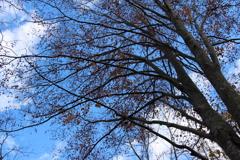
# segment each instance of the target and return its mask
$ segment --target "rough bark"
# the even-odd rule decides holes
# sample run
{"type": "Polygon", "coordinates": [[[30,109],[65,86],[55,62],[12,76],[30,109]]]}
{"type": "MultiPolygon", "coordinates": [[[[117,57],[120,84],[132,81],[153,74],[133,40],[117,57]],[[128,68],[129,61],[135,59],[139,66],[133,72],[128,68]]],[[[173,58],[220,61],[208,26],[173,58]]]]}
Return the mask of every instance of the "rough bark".
{"type": "Polygon", "coordinates": [[[195,110],[201,117],[210,131],[210,133],[215,142],[217,142],[232,160],[236,160],[240,159],[240,139],[231,126],[225,121],[222,118],[216,111],[214,111],[207,101],[205,97],[203,96],[201,92],[190,78],[181,65],[172,53],[165,50],[165,52],[170,61],[176,70],[178,77],[179,81],[185,86],[182,90],[183,91],[188,95],[190,99],[189,102],[193,105],[195,110]]]}
{"type": "Polygon", "coordinates": [[[218,63],[214,63],[208,56],[206,52],[201,48],[199,44],[188,31],[184,25],[181,19],[176,15],[175,15],[173,10],[172,9],[168,0],[165,0],[165,11],[174,25],[177,30],[177,32],[183,39],[193,54],[195,56],[196,60],[204,73],[219,95],[222,100],[225,104],[229,111],[237,122],[240,127],[240,95],[236,92],[223,75],[219,66],[218,63]]]}

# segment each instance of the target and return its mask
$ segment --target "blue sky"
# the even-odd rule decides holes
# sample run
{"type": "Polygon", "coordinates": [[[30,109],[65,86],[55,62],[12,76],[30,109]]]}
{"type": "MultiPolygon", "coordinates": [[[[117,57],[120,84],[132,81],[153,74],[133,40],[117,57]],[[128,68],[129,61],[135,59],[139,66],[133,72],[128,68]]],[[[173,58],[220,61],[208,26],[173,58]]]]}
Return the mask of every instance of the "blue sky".
{"type": "MultiPolygon", "coordinates": [[[[32,29],[37,29],[40,34],[44,33],[44,27],[33,23],[27,22],[22,22],[25,20],[30,20],[28,16],[23,12],[7,7],[6,9],[2,8],[3,14],[0,15],[0,20],[9,21],[6,26],[0,26],[1,27],[3,39],[2,44],[6,47],[11,47],[10,41],[16,41],[12,50],[15,51],[10,53],[20,55],[26,53],[26,49],[38,43],[38,38],[36,32],[32,29]],[[36,35],[32,35],[33,31],[36,35]]],[[[22,160],[49,160],[56,159],[60,156],[56,149],[62,148],[65,144],[64,142],[56,140],[51,140],[51,133],[45,132],[51,127],[49,122],[35,128],[26,129],[22,131],[17,132],[17,138],[10,138],[7,144],[6,142],[6,147],[19,146],[25,146],[29,149],[27,151],[31,152],[28,157],[21,157],[22,160]]],[[[17,109],[21,106],[15,101],[14,97],[9,97],[6,95],[1,95],[1,100],[0,106],[1,114],[5,114],[5,107],[12,104],[17,109]]],[[[160,140],[157,141],[159,142],[153,143],[151,147],[155,149],[155,152],[159,153],[168,149],[170,145],[160,140]]],[[[227,69],[231,74],[236,75],[239,73],[240,67],[240,60],[238,60],[235,67],[227,69]]],[[[201,82],[197,82],[199,78],[194,76],[196,75],[192,75],[192,78],[195,79],[195,82],[202,86],[207,85],[208,81],[204,84],[201,82]]],[[[116,160],[125,160],[129,158],[120,156],[113,159],[116,160]]],[[[32,7],[26,9],[30,12],[33,12],[34,10],[32,7]]],[[[0,2],[4,7],[4,2],[0,2]]]]}
{"type": "MultiPolygon", "coordinates": [[[[26,48],[30,48],[39,42],[38,35],[44,33],[44,27],[30,22],[26,22],[26,20],[32,20],[23,12],[18,10],[13,7],[9,7],[9,5],[1,0],[0,4],[2,8],[0,16],[0,20],[8,23],[3,24],[0,26],[2,33],[1,38],[4,40],[0,43],[5,47],[10,49],[8,49],[10,55],[21,55],[27,52],[26,48]],[[11,42],[15,42],[13,46],[12,46],[11,42]],[[35,30],[39,31],[39,34],[35,30]],[[35,35],[31,34],[34,33],[35,35]]],[[[65,144],[64,142],[56,140],[51,140],[52,137],[50,132],[46,132],[51,128],[50,121],[44,124],[36,127],[23,130],[12,134],[16,137],[9,137],[4,145],[4,152],[6,152],[10,149],[14,147],[23,147],[22,151],[27,153],[17,155],[16,159],[27,160],[47,160],[58,159],[60,155],[57,150],[62,148],[65,144]]],[[[25,104],[19,104],[14,98],[14,92],[12,96],[5,94],[0,96],[1,100],[0,107],[0,114],[6,114],[7,110],[18,109],[25,104]],[[13,106],[15,107],[6,108],[6,106],[13,106]]],[[[157,154],[169,148],[169,144],[161,140],[157,140],[156,142],[152,144],[152,148],[157,148],[157,154]]],[[[118,156],[113,159],[116,160],[126,160],[130,158],[122,156],[118,156]]],[[[16,152],[12,152],[8,158],[11,159],[16,155],[16,152]]],[[[34,9],[31,7],[27,7],[27,12],[34,12],[34,9]]],[[[15,79],[11,79],[13,85],[18,84],[15,79]]]]}
{"type": "MultiPolygon", "coordinates": [[[[1,8],[0,21],[6,22],[5,24],[1,24],[0,27],[2,32],[1,39],[3,39],[1,45],[11,48],[11,42],[15,41],[14,46],[10,52],[11,54],[15,54],[20,55],[26,53],[26,48],[30,47],[38,42],[37,36],[30,35],[35,31],[31,30],[34,28],[42,31],[43,27],[36,24],[25,22],[24,21],[30,19],[25,13],[18,10],[1,1],[0,4],[1,8]]],[[[24,130],[12,134],[16,137],[9,137],[5,145],[5,152],[15,146],[23,147],[22,151],[27,153],[23,155],[20,154],[16,159],[18,160],[21,157],[22,160],[51,160],[52,158],[51,154],[58,153],[53,149],[53,145],[54,146],[58,147],[62,145],[62,142],[50,140],[51,138],[51,133],[46,133],[46,129],[49,128],[49,122],[40,126],[36,130],[33,128],[24,130]],[[27,154],[30,157],[25,157],[27,154]]],[[[7,114],[4,112],[8,109],[4,108],[7,106],[14,105],[16,109],[20,108],[20,104],[18,105],[13,96],[9,98],[6,94],[1,96],[0,110],[1,110],[0,114],[7,114]]],[[[13,159],[16,153],[12,152],[12,154],[9,154],[9,159],[13,159]]],[[[35,10],[28,9],[29,12],[33,12],[35,10]]]]}

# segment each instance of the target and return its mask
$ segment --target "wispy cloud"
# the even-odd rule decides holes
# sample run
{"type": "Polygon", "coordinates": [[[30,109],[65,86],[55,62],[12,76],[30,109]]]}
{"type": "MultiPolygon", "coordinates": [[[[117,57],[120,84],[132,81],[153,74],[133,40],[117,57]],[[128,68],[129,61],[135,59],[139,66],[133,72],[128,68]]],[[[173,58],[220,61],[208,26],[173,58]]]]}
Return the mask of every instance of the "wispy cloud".
{"type": "Polygon", "coordinates": [[[51,152],[45,153],[42,155],[37,159],[35,160],[55,160],[59,159],[59,158],[61,155],[62,154],[61,151],[65,147],[66,143],[58,141],[57,141],[55,145],[54,150],[51,152]]]}
{"type": "MultiPolygon", "coordinates": [[[[17,146],[18,146],[12,137],[7,137],[7,138],[4,143],[6,146],[6,148],[13,148],[17,146]]],[[[0,142],[2,143],[6,137],[6,136],[1,135],[0,138],[0,142]]]]}
{"type": "MultiPolygon", "coordinates": [[[[0,2],[2,7],[0,11],[0,19],[2,23],[0,25],[0,29],[3,31],[0,35],[0,55],[20,56],[27,53],[29,49],[33,47],[39,41],[38,36],[44,33],[44,27],[35,23],[29,22],[22,22],[25,20],[31,20],[30,16],[24,12],[17,9],[15,7],[20,8],[17,3],[13,1],[13,6],[12,6],[5,2],[0,2]]],[[[17,105],[14,102],[15,96],[16,98],[15,92],[11,92],[10,90],[7,90],[0,85],[0,98],[1,96],[0,112],[4,111],[8,109],[18,109],[21,104],[17,105]]],[[[2,65],[8,61],[1,56],[0,63],[2,64],[0,67],[0,83],[3,83],[5,75],[4,75],[6,70],[10,70],[14,71],[17,66],[14,60],[10,65],[2,65]]],[[[9,87],[11,86],[22,85],[17,80],[15,76],[10,77],[8,74],[8,83],[9,87]]],[[[21,62],[21,65],[24,65],[23,62],[21,62]]],[[[34,12],[33,10],[28,12],[34,12]]]]}

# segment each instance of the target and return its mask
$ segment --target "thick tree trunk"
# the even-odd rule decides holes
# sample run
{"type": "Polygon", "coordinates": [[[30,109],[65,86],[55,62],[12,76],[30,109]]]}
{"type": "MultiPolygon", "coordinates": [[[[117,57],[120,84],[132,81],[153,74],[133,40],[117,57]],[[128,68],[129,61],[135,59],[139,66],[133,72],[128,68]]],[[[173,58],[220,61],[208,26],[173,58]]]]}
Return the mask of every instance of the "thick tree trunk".
{"type": "Polygon", "coordinates": [[[240,96],[233,88],[228,82],[223,75],[220,70],[213,67],[209,68],[208,66],[208,68],[204,68],[203,70],[209,80],[228,109],[228,110],[232,115],[240,127],[240,96]]]}
{"type": "Polygon", "coordinates": [[[204,96],[191,79],[182,66],[171,51],[170,51],[163,48],[162,49],[166,56],[172,64],[176,71],[178,76],[178,79],[184,87],[181,90],[188,95],[189,99],[189,102],[194,106],[194,110],[199,114],[206,125],[210,131],[212,138],[215,142],[219,144],[219,145],[232,160],[239,160],[240,158],[240,139],[231,126],[215,111],[212,108],[209,104],[204,96]]]}
{"type": "Polygon", "coordinates": [[[206,52],[202,49],[198,43],[188,31],[185,27],[181,19],[177,16],[174,13],[170,6],[169,2],[166,0],[166,4],[165,11],[176,28],[178,33],[183,39],[191,51],[194,55],[196,59],[196,60],[206,76],[217,92],[224,103],[228,109],[229,113],[231,114],[238,124],[240,127],[240,96],[232,87],[225,78],[222,73],[219,66],[211,61],[206,52]]]}
{"type": "Polygon", "coordinates": [[[211,134],[214,141],[218,143],[221,148],[223,149],[230,159],[235,160],[239,160],[240,158],[240,139],[230,125],[225,121],[222,118],[217,112],[213,110],[204,97],[200,91],[193,91],[195,92],[190,91],[188,94],[192,104],[194,105],[195,109],[197,112],[201,117],[209,129],[211,134]]]}
{"type": "Polygon", "coordinates": [[[219,144],[219,145],[232,160],[239,160],[240,158],[240,139],[231,126],[224,120],[222,118],[217,112],[213,110],[205,98],[200,91],[191,80],[191,79],[184,76],[183,75],[180,79],[180,80],[188,89],[185,90],[185,93],[187,93],[190,99],[189,102],[193,105],[195,110],[201,117],[206,125],[209,129],[212,136],[213,140],[219,144]]]}

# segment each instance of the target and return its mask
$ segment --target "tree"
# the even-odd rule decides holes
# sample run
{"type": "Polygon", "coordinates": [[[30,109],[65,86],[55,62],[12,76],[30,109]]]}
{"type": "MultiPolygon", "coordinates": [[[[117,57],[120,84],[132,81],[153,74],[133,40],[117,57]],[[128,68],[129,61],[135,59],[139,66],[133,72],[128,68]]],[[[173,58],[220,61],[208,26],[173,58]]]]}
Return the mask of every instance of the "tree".
{"type": "Polygon", "coordinates": [[[0,160],[11,159],[15,160],[16,159],[21,157],[22,156],[26,157],[28,153],[24,147],[16,145],[14,142],[12,138],[13,137],[10,133],[6,133],[4,134],[0,134],[0,160]]]}
{"type": "MultiPolygon", "coordinates": [[[[29,152],[29,146],[25,146],[21,145],[21,146],[17,143],[16,142],[17,138],[16,140],[17,135],[13,133],[5,132],[0,132],[0,160],[7,160],[12,159],[10,160],[21,159],[22,157],[26,157],[32,152],[29,152]]],[[[12,127],[8,124],[8,121],[12,118],[11,117],[5,113],[3,116],[1,113],[0,126],[1,131],[3,129],[8,130],[12,127]]]]}
{"type": "Polygon", "coordinates": [[[41,124],[51,120],[55,125],[59,124],[58,132],[53,134],[58,138],[68,139],[68,144],[65,150],[67,159],[90,159],[99,158],[107,159],[119,154],[128,154],[129,148],[135,153],[136,157],[144,159],[144,155],[139,155],[133,142],[143,146],[151,139],[158,138],[164,139],[174,147],[172,151],[177,158],[183,152],[200,159],[211,159],[228,156],[232,160],[240,160],[240,140],[239,135],[240,113],[240,98],[238,85],[239,77],[233,77],[227,73],[229,66],[236,64],[239,46],[238,9],[239,3],[235,1],[205,0],[200,2],[193,0],[182,1],[158,0],[139,0],[65,1],[52,1],[36,0],[33,4],[37,9],[34,23],[38,23],[46,28],[45,34],[41,36],[41,40],[37,46],[24,55],[14,56],[5,53],[1,55],[5,70],[4,87],[9,88],[8,80],[14,76],[22,83],[11,88],[19,92],[18,101],[28,100],[28,104],[20,110],[23,119],[27,117],[32,117],[32,125],[25,126],[22,120],[19,128],[7,132],[11,132],[41,124]],[[169,129],[169,134],[164,133],[160,130],[156,130],[156,126],[169,129]],[[18,70],[13,71],[6,66],[10,65],[20,66],[18,70]],[[214,145],[221,147],[213,150],[214,145]],[[114,152],[112,149],[124,149],[114,152]]]}

